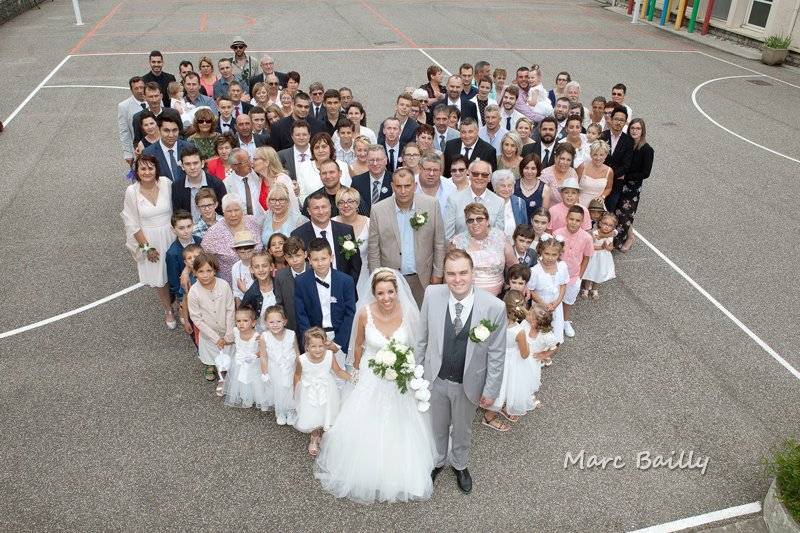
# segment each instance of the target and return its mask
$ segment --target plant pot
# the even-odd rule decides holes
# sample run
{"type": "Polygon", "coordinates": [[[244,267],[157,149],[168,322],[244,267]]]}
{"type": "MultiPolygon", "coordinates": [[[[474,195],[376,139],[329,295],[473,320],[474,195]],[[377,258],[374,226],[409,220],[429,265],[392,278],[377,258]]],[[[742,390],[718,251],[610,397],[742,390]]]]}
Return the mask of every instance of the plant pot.
{"type": "Polygon", "coordinates": [[[788,49],[781,49],[771,48],[764,46],[762,49],[761,63],[768,65],[778,65],[782,64],[785,60],[788,53],[788,49]]]}
{"type": "Polygon", "coordinates": [[[776,480],[774,478],[763,503],[763,518],[770,533],[800,533],[800,525],[790,514],[783,504],[777,498],[776,492],[777,492],[776,480]]]}

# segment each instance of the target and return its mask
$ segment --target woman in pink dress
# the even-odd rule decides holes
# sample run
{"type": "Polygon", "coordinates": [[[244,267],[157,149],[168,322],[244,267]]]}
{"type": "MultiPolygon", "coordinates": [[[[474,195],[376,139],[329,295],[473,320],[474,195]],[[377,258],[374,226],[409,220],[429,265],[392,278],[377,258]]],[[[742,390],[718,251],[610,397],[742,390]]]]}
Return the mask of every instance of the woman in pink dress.
{"type": "MultiPolygon", "coordinates": [[[[211,226],[204,236],[201,245],[204,251],[217,257],[219,264],[218,276],[231,284],[232,276],[231,272],[234,264],[239,261],[239,257],[233,248],[234,236],[239,231],[247,230],[253,235],[261,235],[263,230],[253,215],[246,215],[241,197],[235,193],[227,193],[222,200],[223,219],[211,226]]],[[[262,249],[262,244],[258,239],[256,250],[262,249]]]]}
{"type": "Polygon", "coordinates": [[[475,280],[475,285],[495,295],[499,295],[503,288],[504,282],[504,274],[506,266],[516,263],[514,254],[509,240],[505,233],[498,229],[490,226],[489,214],[487,209],[483,204],[475,203],[470,203],[464,209],[467,231],[457,235],[452,239],[451,244],[457,248],[465,250],[472,258],[474,264],[475,280]]]}
{"type": "Polygon", "coordinates": [[[554,152],[554,164],[542,170],[539,180],[545,184],[545,189],[543,195],[543,207],[548,208],[560,202],[561,198],[559,193],[560,187],[563,181],[569,178],[573,178],[578,180],[578,176],[573,166],[575,155],[575,148],[569,143],[559,143],[554,152]]]}
{"type": "Polygon", "coordinates": [[[594,199],[600,197],[604,202],[606,197],[610,194],[613,184],[613,171],[609,166],[604,164],[605,159],[610,151],[609,145],[606,141],[598,139],[591,144],[589,148],[590,159],[583,166],[582,175],[579,182],[581,188],[580,191],[579,203],[588,208],[590,202],[594,199]]]}

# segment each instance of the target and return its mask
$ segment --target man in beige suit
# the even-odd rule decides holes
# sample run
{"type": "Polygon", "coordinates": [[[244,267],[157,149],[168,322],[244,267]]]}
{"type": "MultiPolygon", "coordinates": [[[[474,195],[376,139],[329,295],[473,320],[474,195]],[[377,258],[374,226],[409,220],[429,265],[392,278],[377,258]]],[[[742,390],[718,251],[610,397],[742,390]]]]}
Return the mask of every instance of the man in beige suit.
{"type": "Polygon", "coordinates": [[[407,280],[418,305],[421,305],[425,289],[429,284],[438,284],[442,282],[444,257],[446,252],[446,244],[444,238],[444,225],[440,210],[435,199],[423,194],[415,194],[416,185],[413,173],[407,169],[401,168],[392,175],[392,183],[393,195],[374,204],[371,211],[368,244],[368,267],[370,272],[381,266],[395,269],[401,272],[407,280]]]}

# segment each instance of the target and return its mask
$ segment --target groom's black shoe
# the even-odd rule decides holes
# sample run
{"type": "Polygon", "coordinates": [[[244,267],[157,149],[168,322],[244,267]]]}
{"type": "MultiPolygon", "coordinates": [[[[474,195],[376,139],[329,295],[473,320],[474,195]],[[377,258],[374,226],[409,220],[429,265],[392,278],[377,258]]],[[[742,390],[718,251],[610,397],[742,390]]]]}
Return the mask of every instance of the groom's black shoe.
{"type": "Polygon", "coordinates": [[[453,468],[456,476],[458,486],[461,491],[466,494],[470,493],[472,489],[472,479],[470,474],[467,468],[460,470],[453,468]]]}
{"type": "Polygon", "coordinates": [[[435,483],[436,478],[443,469],[445,467],[441,466],[438,466],[440,467],[436,467],[432,470],[431,475],[432,481],[434,481],[435,483]]]}

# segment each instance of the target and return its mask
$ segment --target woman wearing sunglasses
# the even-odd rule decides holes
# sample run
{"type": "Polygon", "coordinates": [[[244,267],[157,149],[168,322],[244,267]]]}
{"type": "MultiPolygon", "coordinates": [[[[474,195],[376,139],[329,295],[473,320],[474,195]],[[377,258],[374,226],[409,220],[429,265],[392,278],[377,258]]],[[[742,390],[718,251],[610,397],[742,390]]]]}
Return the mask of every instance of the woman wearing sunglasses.
{"type": "Polygon", "coordinates": [[[206,108],[200,108],[194,113],[193,128],[194,133],[188,137],[189,141],[193,142],[198,149],[201,157],[204,161],[212,158],[215,154],[214,146],[217,138],[220,134],[216,131],[216,117],[210,109],[206,108]]]}

